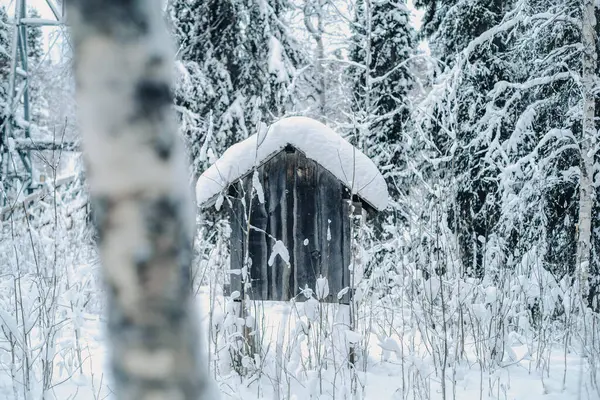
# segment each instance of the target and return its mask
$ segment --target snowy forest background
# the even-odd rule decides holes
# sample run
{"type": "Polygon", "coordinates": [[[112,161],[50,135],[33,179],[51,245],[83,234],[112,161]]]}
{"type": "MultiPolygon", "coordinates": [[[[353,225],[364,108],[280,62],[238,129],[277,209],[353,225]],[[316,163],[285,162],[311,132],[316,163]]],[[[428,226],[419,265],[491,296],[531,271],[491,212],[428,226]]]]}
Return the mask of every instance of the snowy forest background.
{"type": "MultiPolygon", "coordinates": [[[[597,4],[590,0],[417,0],[409,6],[401,0],[169,0],[164,14],[176,44],[174,106],[190,161],[190,186],[231,145],[255,133],[262,122],[268,124],[288,115],[310,116],[327,124],[370,157],[385,176],[391,197],[389,206],[357,232],[356,249],[364,272],[355,297],[358,322],[354,334],[336,334],[335,307],[322,303],[317,289],[312,302],[285,305],[257,304],[251,320],[239,321],[222,287],[227,275],[229,224],[223,214],[213,209],[199,214],[192,287],[201,304],[207,363],[223,398],[510,399],[600,399],[600,225],[598,128],[600,123],[597,4]],[[245,325],[259,331],[263,340],[253,357],[236,346],[236,332],[245,325]],[[347,346],[354,348],[358,360],[351,366],[342,359],[347,346]],[[415,26],[413,14],[417,9],[422,18],[415,26]]],[[[110,377],[106,375],[102,283],[82,158],[75,151],[36,151],[34,178],[39,190],[27,195],[19,184],[18,167],[3,169],[0,244],[0,397],[14,399],[98,399],[112,396],[110,377]]],[[[71,50],[66,28],[31,28],[28,41],[31,71],[32,137],[59,143],[78,139],[71,50]]],[[[0,121],[6,124],[13,2],[5,1],[0,13],[0,121]]],[[[19,145],[18,139],[9,138],[1,144],[9,149],[19,145]]]]}

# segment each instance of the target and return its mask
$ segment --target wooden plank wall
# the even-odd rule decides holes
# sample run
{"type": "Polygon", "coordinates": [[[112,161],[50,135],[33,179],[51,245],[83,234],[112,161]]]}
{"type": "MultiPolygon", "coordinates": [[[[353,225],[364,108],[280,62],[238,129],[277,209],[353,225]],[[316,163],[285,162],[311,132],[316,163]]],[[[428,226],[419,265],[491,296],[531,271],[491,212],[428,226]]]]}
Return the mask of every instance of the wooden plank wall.
{"type": "MultiPolygon", "coordinates": [[[[231,241],[231,270],[238,270],[242,268],[247,238],[251,265],[252,288],[249,295],[254,299],[286,301],[300,293],[300,288],[307,286],[314,290],[317,278],[321,275],[328,277],[330,290],[329,302],[337,302],[337,293],[349,285],[349,265],[351,260],[349,206],[349,193],[339,180],[315,162],[306,158],[302,152],[287,150],[278,154],[258,169],[259,175],[265,195],[265,204],[260,204],[256,196],[252,200],[251,225],[256,228],[250,230],[250,237],[246,237],[247,225],[246,208],[242,199],[244,193],[246,206],[250,205],[251,175],[231,189],[232,205],[230,214],[232,230],[231,241]],[[289,268],[278,255],[271,266],[267,265],[276,240],[282,240],[291,255],[289,268]],[[328,240],[328,228],[331,234],[328,240]]],[[[241,290],[239,275],[232,275],[230,291],[241,290]]],[[[348,295],[341,301],[347,303],[348,295]]],[[[305,300],[303,295],[297,300],[305,300]]]]}

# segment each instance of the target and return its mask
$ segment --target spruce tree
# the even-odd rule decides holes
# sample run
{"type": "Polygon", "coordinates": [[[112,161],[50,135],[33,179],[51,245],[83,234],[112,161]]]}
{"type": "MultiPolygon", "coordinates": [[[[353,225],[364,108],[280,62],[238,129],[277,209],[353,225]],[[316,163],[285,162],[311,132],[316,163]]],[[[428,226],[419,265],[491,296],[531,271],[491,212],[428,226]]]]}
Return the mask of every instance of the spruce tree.
{"type": "Polygon", "coordinates": [[[428,39],[432,54],[447,64],[452,64],[456,56],[468,46],[470,42],[492,27],[499,23],[512,2],[505,0],[415,0],[415,6],[424,10],[423,24],[421,28],[421,35],[428,39]]]}
{"type": "Polygon", "coordinates": [[[294,76],[296,66],[302,62],[302,55],[287,29],[283,18],[290,5],[282,0],[272,0],[261,2],[238,0],[220,0],[196,1],[174,0],[171,5],[170,12],[174,33],[179,43],[179,56],[184,71],[177,92],[177,105],[182,115],[184,133],[193,163],[194,175],[198,176],[210,162],[207,156],[211,152],[218,157],[230,146],[255,132],[260,122],[269,123],[286,112],[294,95],[285,90],[294,76]]]}
{"type": "Polygon", "coordinates": [[[421,37],[430,38],[437,30],[442,20],[450,7],[458,1],[456,0],[414,0],[414,4],[416,8],[420,9],[423,13],[421,24],[421,28],[419,33],[421,37]]]}
{"type": "MultiPolygon", "coordinates": [[[[586,169],[591,170],[581,162],[587,157],[598,160],[598,150],[589,146],[595,140],[584,132],[585,108],[584,65],[581,53],[583,41],[582,26],[586,26],[580,1],[531,0],[520,11],[518,17],[523,21],[509,43],[512,62],[517,72],[511,82],[501,82],[491,95],[493,105],[488,113],[497,115],[495,125],[503,124],[509,133],[503,145],[507,150],[500,182],[505,200],[510,206],[503,211],[502,222],[505,237],[511,237],[509,249],[516,260],[520,260],[526,252],[533,252],[542,262],[542,266],[558,280],[573,282],[580,277],[579,269],[584,268],[587,276],[581,286],[589,286],[588,304],[596,307],[599,268],[597,222],[599,207],[593,196],[586,197],[592,202],[590,239],[585,239],[586,254],[578,254],[578,239],[582,228],[580,212],[582,180],[586,169]],[[585,262],[578,261],[578,256],[589,261],[585,262]]],[[[598,66],[591,65],[591,71],[597,70],[598,66]]],[[[598,121],[592,131],[598,131],[598,121]]],[[[589,177],[595,180],[593,172],[589,177]]]]}
{"type": "MultiPolygon", "coordinates": [[[[30,63],[34,68],[38,62],[40,62],[44,53],[43,44],[43,34],[40,26],[29,26],[27,32],[27,44],[28,56],[30,63]]],[[[28,11],[29,18],[42,18],[38,11],[34,8],[30,8],[28,11]]]]}
{"type": "Polygon", "coordinates": [[[242,95],[240,90],[242,61],[239,56],[243,51],[243,35],[240,19],[239,2],[214,0],[208,1],[198,0],[194,1],[176,0],[171,3],[170,14],[174,33],[179,45],[178,56],[181,60],[182,73],[176,92],[176,103],[181,115],[183,132],[192,163],[192,172],[196,177],[206,168],[208,161],[206,154],[208,149],[218,154],[237,141],[245,136],[243,115],[229,112],[242,95]],[[212,139],[212,147],[208,148],[203,145],[212,139]],[[206,136],[215,134],[213,138],[206,136]]]}
{"type": "MultiPolygon", "coordinates": [[[[416,45],[416,35],[410,21],[410,13],[403,1],[377,0],[357,0],[355,7],[355,19],[352,25],[352,33],[349,58],[353,64],[346,75],[351,87],[351,105],[353,130],[351,139],[357,147],[373,160],[383,174],[388,186],[390,200],[387,212],[376,214],[373,223],[375,229],[373,239],[377,244],[393,239],[393,232],[400,231],[408,218],[403,201],[406,197],[409,184],[405,174],[408,169],[407,159],[411,157],[407,136],[411,109],[410,100],[415,78],[412,74],[410,60],[415,55],[416,45]]],[[[376,254],[377,261],[371,264],[371,268],[377,268],[381,261],[392,250],[383,246],[384,250],[376,254]]]]}
{"type": "Polygon", "coordinates": [[[249,14],[249,21],[246,31],[248,43],[245,48],[249,49],[247,61],[244,65],[244,76],[248,84],[247,97],[256,99],[251,120],[261,120],[268,123],[292,109],[297,98],[293,93],[289,93],[287,88],[294,76],[297,68],[307,64],[306,56],[303,49],[293,36],[286,23],[286,12],[290,10],[291,4],[288,0],[269,0],[262,2],[251,1],[248,8],[249,14]]]}
{"type": "Polygon", "coordinates": [[[416,46],[415,33],[410,23],[410,14],[404,3],[385,0],[357,0],[350,49],[350,58],[358,67],[351,68],[348,77],[353,82],[352,107],[357,127],[357,142],[363,152],[370,156],[380,167],[393,166],[386,177],[393,194],[397,194],[398,182],[393,182],[395,175],[404,168],[404,152],[406,125],[410,116],[409,94],[414,84],[414,78],[410,72],[409,59],[414,55],[416,46]]]}
{"type": "Polygon", "coordinates": [[[503,110],[499,123],[503,123],[509,132],[506,138],[511,173],[501,177],[509,184],[503,185],[505,198],[510,194],[526,204],[539,206],[529,208],[536,213],[527,212],[521,224],[514,214],[515,209],[504,213],[503,219],[513,230],[511,248],[517,259],[532,247],[532,242],[540,248],[537,254],[544,262],[544,266],[559,279],[574,272],[575,262],[577,211],[577,182],[568,172],[578,165],[578,153],[569,143],[581,134],[581,118],[574,113],[574,107],[580,100],[580,93],[568,71],[580,69],[580,58],[575,56],[575,46],[580,40],[580,30],[571,23],[560,19],[549,25],[549,17],[539,18],[535,16],[547,14],[549,9],[562,15],[565,10],[577,10],[576,1],[564,1],[532,0],[521,13],[532,21],[521,27],[514,41],[510,42],[512,63],[518,67],[509,87],[499,86],[492,97],[496,110],[503,110]],[[519,101],[511,100],[518,95],[519,101]]]}
{"type": "MultiPolygon", "coordinates": [[[[439,161],[436,167],[437,182],[446,185],[449,193],[454,193],[455,204],[447,217],[457,236],[463,265],[474,276],[483,276],[486,272],[486,253],[494,246],[506,269],[537,263],[560,280],[570,281],[575,278],[578,234],[579,186],[578,174],[582,148],[583,97],[580,78],[582,69],[581,46],[581,3],[574,0],[530,0],[511,9],[512,3],[483,1],[457,1],[441,12],[437,1],[422,1],[430,15],[438,15],[427,20],[424,30],[429,37],[433,55],[445,61],[448,68],[423,106],[425,112],[421,114],[420,126],[426,132],[439,161]],[[478,9],[482,16],[478,18],[473,13],[478,9]]],[[[597,291],[598,259],[598,242],[594,233],[590,258],[590,305],[597,291]]],[[[592,218],[592,231],[597,232],[597,218],[592,218]]],[[[599,207],[595,204],[594,215],[598,215],[599,207]]]]}
{"type": "Polygon", "coordinates": [[[448,223],[457,236],[464,271],[471,276],[483,277],[485,264],[484,255],[487,244],[493,237],[499,217],[500,202],[496,178],[498,171],[494,158],[489,156],[488,151],[501,132],[481,131],[476,124],[485,114],[488,101],[487,94],[499,80],[511,79],[512,67],[504,59],[505,46],[502,35],[493,36],[482,45],[469,46],[482,34],[499,24],[508,10],[508,2],[504,0],[459,0],[451,4],[425,0],[418,4],[428,7],[424,33],[429,36],[432,55],[445,63],[449,67],[443,78],[446,86],[431,96],[432,102],[427,112],[425,128],[443,161],[436,177],[444,182],[454,182],[453,193],[454,205],[448,214],[448,223]]]}

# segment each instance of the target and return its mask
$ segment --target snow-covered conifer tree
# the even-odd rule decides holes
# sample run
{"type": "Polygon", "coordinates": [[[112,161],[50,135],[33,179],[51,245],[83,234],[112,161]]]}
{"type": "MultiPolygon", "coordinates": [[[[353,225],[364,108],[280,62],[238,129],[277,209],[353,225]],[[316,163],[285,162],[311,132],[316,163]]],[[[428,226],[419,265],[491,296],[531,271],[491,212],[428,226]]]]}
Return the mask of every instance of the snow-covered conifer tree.
{"type": "Polygon", "coordinates": [[[296,73],[296,69],[306,64],[306,57],[300,45],[292,35],[290,29],[286,23],[286,13],[290,10],[291,2],[287,0],[269,0],[260,2],[250,2],[248,9],[249,19],[246,31],[248,43],[244,46],[248,51],[243,70],[243,75],[247,85],[247,92],[246,97],[251,103],[247,106],[252,129],[256,129],[256,123],[260,121],[269,123],[291,110],[296,101],[295,89],[291,84],[296,73]]]}
{"type": "Polygon", "coordinates": [[[289,33],[284,18],[289,4],[282,0],[247,2],[239,0],[220,0],[198,1],[175,0],[171,2],[170,11],[172,28],[179,43],[180,75],[177,91],[177,107],[182,117],[182,127],[193,163],[193,175],[198,176],[210,163],[209,157],[211,153],[218,157],[229,146],[255,132],[258,121],[269,122],[286,111],[295,96],[286,89],[293,79],[296,67],[302,62],[296,43],[289,33]]]}
{"type": "MultiPolygon", "coordinates": [[[[576,265],[581,293],[585,297],[589,296],[590,262],[590,255],[592,239],[592,227],[593,207],[595,198],[594,193],[594,173],[598,139],[598,124],[595,119],[597,114],[598,80],[598,43],[596,13],[597,3],[591,0],[584,0],[582,6],[581,40],[583,49],[582,69],[582,131],[580,143],[579,184],[579,208],[576,265]]],[[[599,277],[595,277],[593,286],[597,286],[599,277]]],[[[595,309],[600,309],[599,305],[595,303],[595,309]]]]}
{"type": "Polygon", "coordinates": [[[503,171],[499,180],[504,205],[501,220],[501,230],[516,263],[531,250],[544,262],[544,267],[560,279],[573,274],[575,266],[577,209],[577,181],[574,173],[579,157],[575,144],[581,132],[581,113],[576,109],[581,102],[581,91],[575,84],[577,76],[569,71],[581,70],[581,58],[577,56],[580,31],[576,23],[578,12],[577,1],[560,1],[534,0],[514,10],[514,20],[524,20],[509,42],[511,56],[507,61],[515,66],[514,76],[509,80],[500,83],[490,92],[491,106],[481,124],[487,130],[497,130],[502,126],[506,133],[500,140],[506,155],[499,165],[503,171]],[[567,10],[575,11],[574,18],[562,18],[569,14],[567,10]]]}
{"type": "Polygon", "coordinates": [[[483,276],[485,250],[495,246],[501,247],[505,265],[511,268],[534,255],[556,278],[573,277],[580,264],[576,259],[580,200],[578,172],[582,156],[587,153],[583,132],[585,100],[581,85],[584,70],[582,60],[588,60],[592,68],[597,68],[597,62],[581,56],[583,19],[581,3],[574,1],[528,0],[507,4],[486,1],[468,2],[459,1],[441,11],[438,1],[421,2],[438,16],[427,20],[426,31],[430,36],[433,55],[447,62],[449,68],[423,105],[421,126],[429,135],[442,169],[437,169],[439,177],[448,182],[454,179],[455,204],[449,215],[449,222],[457,234],[464,266],[483,276]],[[483,15],[477,19],[473,13],[478,9],[483,15]],[[473,24],[475,20],[483,25],[477,28],[473,24]]]}
{"type": "Polygon", "coordinates": [[[192,174],[197,177],[209,164],[209,156],[214,151],[217,155],[230,145],[248,135],[242,108],[243,94],[241,90],[242,60],[240,56],[243,52],[243,34],[241,20],[240,1],[195,1],[177,0],[170,3],[170,13],[172,28],[178,43],[178,57],[181,61],[179,73],[180,77],[176,90],[176,98],[177,108],[181,116],[181,124],[180,129],[184,135],[192,163],[192,174]]]}
{"type": "MultiPolygon", "coordinates": [[[[352,36],[350,44],[350,59],[353,63],[353,67],[349,68],[348,76],[352,83],[352,107],[355,141],[363,151],[373,159],[377,165],[385,170],[385,175],[393,199],[398,200],[402,188],[406,183],[401,177],[407,168],[406,157],[408,153],[407,134],[407,125],[411,109],[409,94],[414,84],[414,77],[410,71],[410,59],[415,53],[416,42],[414,29],[410,22],[410,13],[404,2],[381,0],[357,0],[355,11],[355,20],[352,25],[352,36]]],[[[397,208],[399,202],[391,201],[392,207],[397,208]]]]}
{"type": "Polygon", "coordinates": [[[501,35],[492,36],[480,46],[475,44],[480,35],[498,25],[508,10],[507,2],[496,0],[459,0],[449,6],[436,1],[420,2],[428,7],[425,31],[429,36],[433,56],[441,60],[452,68],[444,78],[445,89],[435,90],[430,94],[431,108],[425,110],[425,128],[445,167],[438,169],[438,179],[456,185],[451,190],[455,199],[455,205],[449,214],[449,222],[458,238],[464,271],[473,276],[482,276],[484,267],[484,248],[498,221],[499,211],[498,189],[495,177],[498,172],[493,158],[487,156],[487,150],[501,132],[483,132],[475,126],[485,113],[488,101],[487,94],[498,80],[510,79],[513,68],[502,59],[505,46],[501,35]]]}
{"type": "Polygon", "coordinates": [[[361,66],[352,69],[352,78],[354,79],[353,108],[357,115],[358,124],[363,125],[359,131],[361,147],[373,158],[384,164],[391,161],[390,147],[395,152],[394,145],[401,142],[410,110],[408,94],[413,84],[413,78],[410,72],[408,61],[415,51],[415,33],[410,23],[410,14],[404,3],[385,0],[380,1],[366,0],[359,0],[356,5],[356,19],[353,25],[353,34],[350,51],[350,59],[361,66]]]}
{"type": "MultiPolygon", "coordinates": [[[[41,27],[37,26],[29,26],[27,32],[27,44],[28,56],[30,60],[34,65],[39,63],[44,53],[43,44],[42,32],[41,27]]],[[[28,18],[42,18],[36,8],[30,8],[28,11],[28,18]]]]}

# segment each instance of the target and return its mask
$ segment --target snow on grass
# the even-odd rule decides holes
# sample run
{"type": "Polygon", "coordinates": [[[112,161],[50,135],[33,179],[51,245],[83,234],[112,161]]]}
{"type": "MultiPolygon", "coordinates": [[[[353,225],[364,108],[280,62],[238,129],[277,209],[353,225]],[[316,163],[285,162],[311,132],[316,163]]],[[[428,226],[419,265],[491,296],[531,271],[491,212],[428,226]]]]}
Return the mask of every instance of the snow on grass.
{"type": "MultiPolygon", "coordinates": [[[[280,373],[282,399],[351,399],[352,374],[343,357],[351,344],[369,343],[366,373],[361,371],[362,359],[357,363],[356,382],[361,393],[358,398],[382,400],[421,399],[442,400],[441,377],[436,375],[432,360],[415,331],[409,329],[403,337],[350,332],[339,314],[348,309],[336,304],[322,304],[315,301],[311,303],[257,302],[254,308],[257,317],[246,323],[252,325],[258,320],[257,336],[265,352],[263,361],[249,359],[244,362],[251,368],[260,362],[260,371],[242,379],[234,371],[225,369],[228,360],[219,359],[220,372],[212,375],[225,398],[276,400],[273,384],[280,373]],[[328,329],[330,334],[321,345],[321,349],[331,346],[337,347],[336,353],[316,354],[318,336],[313,335],[320,329],[328,329]],[[319,321],[319,312],[323,321],[323,325],[319,321]],[[319,375],[318,366],[322,368],[319,375]]],[[[536,368],[536,359],[529,356],[527,345],[515,344],[511,349],[516,357],[515,362],[491,372],[480,370],[472,348],[467,353],[468,363],[456,364],[454,371],[448,367],[446,379],[447,399],[473,400],[484,399],[532,400],[599,400],[598,393],[590,387],[585,361],[575,353],[564,355],[560,348],[552,352],[549,364],[541,371],[536,368]],[[564,389],[561,381],[567,367],[567,379],[564,389]]],[[[55,399],[88,400],[111,397],[110,380],[106,372],[106,342],[101,321],[97,318],[86,318],[83,338],[86,360],[83,375],[76,374],[54,388],[55,399]]],[[[231,303],[228,298],[220,295],[214,298],[213,329],[224,326],[225,314],[231,303]]],[[[204,332],[209,328],[210,289],[201,288],[198,298],[204,332]]],[[[5,370],[0,376],[3,389],[9,389],[10,379],[5,370]]],[[[0,393],[8,396],[12,391],[0,389],[0,393]]],[[[56,382],[69,377],[56,375],[56,382]]],[[[209,335],[203,335],[205,347],[209,335]]]]}

